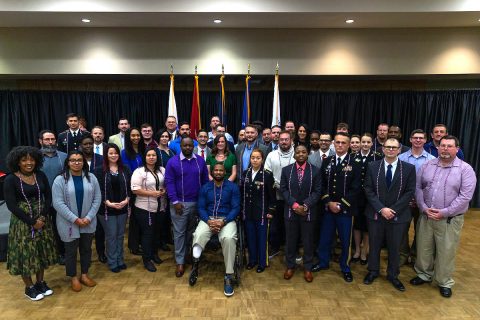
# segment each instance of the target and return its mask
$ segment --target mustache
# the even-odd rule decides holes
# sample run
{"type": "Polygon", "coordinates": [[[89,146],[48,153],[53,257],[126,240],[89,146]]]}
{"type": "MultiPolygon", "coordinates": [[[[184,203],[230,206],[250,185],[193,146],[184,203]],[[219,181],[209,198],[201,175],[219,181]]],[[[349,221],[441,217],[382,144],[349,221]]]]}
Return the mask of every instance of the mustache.
{"type": "Polygon", "coordinates": [[[57,146],[55,145],[42,145],[41,149],[39,149],[43,152],[53,152],[57,150],[57,146]]]}

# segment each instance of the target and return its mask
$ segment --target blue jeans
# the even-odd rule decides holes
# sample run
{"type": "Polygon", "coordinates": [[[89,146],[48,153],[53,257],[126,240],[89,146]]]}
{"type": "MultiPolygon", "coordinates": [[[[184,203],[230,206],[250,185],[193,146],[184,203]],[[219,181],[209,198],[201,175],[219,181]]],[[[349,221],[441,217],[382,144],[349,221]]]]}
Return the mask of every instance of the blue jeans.
{"type": "Polygon", "coordinates": [[[108,215],[108,219],[106,221],[104,215],[98,215],[98,220],[104,229],[105,235],[106,248],[105,253],[107,258],[107,262],[110,269],[112,269],[124,264],[124,252],[123,245],[125,233],[125,229],[127,218],[127,214],[123,214],[119,215],[108,215]]]}

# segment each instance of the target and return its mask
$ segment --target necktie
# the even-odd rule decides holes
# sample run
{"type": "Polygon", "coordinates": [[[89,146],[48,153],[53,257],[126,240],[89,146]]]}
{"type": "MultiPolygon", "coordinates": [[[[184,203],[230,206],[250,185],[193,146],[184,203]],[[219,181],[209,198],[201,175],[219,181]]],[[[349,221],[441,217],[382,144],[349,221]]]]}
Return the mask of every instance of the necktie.
{"type": "Polygon", "coordinates": [[[274,146],[273,150],[277,150],[278,148],[278,144],[274,146]]]}
{"type": "Polygon", "coordinates": [[[98,144],[95,149],[96,149],[95,152],[96,154],[100,154],[100,148],[98,144]]]}
{"type": "Polygon", "coordinates": [[[387,166],[386,181],[387,188],[390,188],[392,180],[392,165],[390,164],[387,166]]]}
{"type": "Polygon", "coordinates": [[[201,155],[204,160],[205,158],[205,156],[204,149],[201,149],[201,155]]]}
{"type": "Polygon", "coordinates": [[[72,138],[76,138],[77,134],[76,132],[73,132],[72,136],[74,137],[72,138]]]}
{"type": "Polygon", "coordinates": [[[339,156],[337,159],[337,166],[341,166],[341,159],[339,156]]]}
{"type": "Polygon", "coordinates": [[[362,156],[362,162],[365,162],[366,158],[366,156],[362,156]]]}
{"type": "Polygon", "coordinates": [[[300,166],[297,170],[298,177],[299,183],[299,185],[301,185],[303,178],[303,173],[304,173],[302,168],[300,166]]]}
{"type": "Polygon", "coordinates": [[[324,153],[322,156],[322,161],[326,159],[327,157],[326,153],[325,155],[324,153]]]}

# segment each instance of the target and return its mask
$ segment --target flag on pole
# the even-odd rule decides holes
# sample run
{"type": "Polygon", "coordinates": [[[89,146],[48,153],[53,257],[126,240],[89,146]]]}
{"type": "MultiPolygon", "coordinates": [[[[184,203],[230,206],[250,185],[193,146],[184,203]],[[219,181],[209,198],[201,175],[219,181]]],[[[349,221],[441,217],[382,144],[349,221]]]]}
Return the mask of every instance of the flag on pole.
{"type": "Polygon", "coordinates": [[[198,130],[201,129],[200,106],[199,88],[198,81],[199,78],[197,74],[197,67],[195,67],[194,85],[191,114],[190,127],[191,132],[190,135],[194,140],[198,134],[198,130]]]}
{"type": "Polygon", "coordinates": [[[242,115],[242,124],[241,128],[243,129],[247,126],[246,125],[250,123],[250,105],[249,92],[249,88],[250,74],[248,73],[245,80],[246,86],[244,98],[243,110],[242,115]]]}
{"type": "Polygon", "coordinates": [[[278,85],[279,79],[278,68],[278,64],[275,76],[274,92],[273,101],[273,109],[271,126],[277,125],[281,126],[280,106],[279,88],[278,85]]]}
{"type": "Polygon", "coordinates": [[[221,123],[226,126],[227,118],[225,100],[224,79],[225,77],[223,71],[223,65],[222,67],[222,74],[220,77],[220,93],[218,107],[218,113],[221,123]]]}
{"type": "Polygon", "coordinates": [[[172,66],[172,71],[170,75],[170,88],[169,93],[168,112],[168,116],[174,116],[178,123],[178,116],[177,109],[174,92],[174,81],[173,68],[172,66]]]}

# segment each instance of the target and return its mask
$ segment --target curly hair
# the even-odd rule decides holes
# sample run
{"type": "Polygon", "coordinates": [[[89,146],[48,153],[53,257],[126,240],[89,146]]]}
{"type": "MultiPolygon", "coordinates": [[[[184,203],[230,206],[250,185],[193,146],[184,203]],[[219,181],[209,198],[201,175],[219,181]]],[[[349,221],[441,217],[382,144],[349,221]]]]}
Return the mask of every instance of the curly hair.
{"type": "Polygon", "coordinates": [[[43,155],[39,149],[31,146],[17,146],[12,149],[8,154],[6,158],[6,162],[8,169],[12,172],[16,172],[20,170],[20,161],[23,157],[28,156],[32,157],[35,162],[35,166],[33,171],[36,173],[42,168],[43,164],[43,155]]]}

